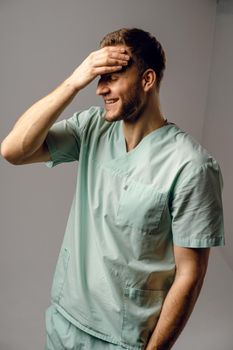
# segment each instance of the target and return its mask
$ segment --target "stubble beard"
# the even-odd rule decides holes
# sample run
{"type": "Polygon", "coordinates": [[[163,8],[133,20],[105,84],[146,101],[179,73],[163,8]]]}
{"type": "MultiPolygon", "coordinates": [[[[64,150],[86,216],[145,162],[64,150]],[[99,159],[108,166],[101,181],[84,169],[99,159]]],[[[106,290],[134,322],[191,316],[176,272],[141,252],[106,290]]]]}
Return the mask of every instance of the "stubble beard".
{"type": "Polygon", "coordinates": [[[122,105],[119,111],[117,114],[112,116],[113,117],[108,118],[107,113],[108,115],[108,111],[105,111],[105,119],[111,122],[122,120],[128,123],[132,122],[133,123],[137,121],[140,117],[145,109],[145,104],[142,103],[142,99],[140,93],[140,86],[136,84],[133,90],[130,94],[125,101],[123,101],[122,105]]]}
{"type": "Polygon", "coordinates": [[[126,122],[129,123],[133,123],[137,121],[139,119],[143,112],[145,108],[146,107],[142,104],[142,100],[140,94],[137,92],[132,98],[128,99],[127,103],[122,107],[121,115],[121,119],[126,122]]]}

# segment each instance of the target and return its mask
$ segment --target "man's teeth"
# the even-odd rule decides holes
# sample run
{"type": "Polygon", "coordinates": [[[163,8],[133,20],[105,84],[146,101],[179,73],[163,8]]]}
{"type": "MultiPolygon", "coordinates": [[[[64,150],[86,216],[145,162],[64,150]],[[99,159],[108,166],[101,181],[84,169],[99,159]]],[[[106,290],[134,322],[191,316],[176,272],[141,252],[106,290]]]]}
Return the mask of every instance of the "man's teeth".
{"type": "Polygon", "coordinates": [[[106,100],[105,103],[108,104],[114,103],[118,100],[116,99],[109,99],[111,100],[106,100]]]}

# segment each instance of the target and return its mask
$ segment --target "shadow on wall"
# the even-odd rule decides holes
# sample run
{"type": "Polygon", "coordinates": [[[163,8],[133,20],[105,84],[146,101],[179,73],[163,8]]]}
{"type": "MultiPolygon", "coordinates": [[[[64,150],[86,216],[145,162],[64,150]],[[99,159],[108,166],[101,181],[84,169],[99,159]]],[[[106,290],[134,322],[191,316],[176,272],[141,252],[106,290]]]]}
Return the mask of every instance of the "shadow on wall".
{"type": "Polygon", "coordinates": [[[221,13],[228,14],[233,14],[233,0],[218,0],[217,3],[217,12],[221,14],[221,13]]]}

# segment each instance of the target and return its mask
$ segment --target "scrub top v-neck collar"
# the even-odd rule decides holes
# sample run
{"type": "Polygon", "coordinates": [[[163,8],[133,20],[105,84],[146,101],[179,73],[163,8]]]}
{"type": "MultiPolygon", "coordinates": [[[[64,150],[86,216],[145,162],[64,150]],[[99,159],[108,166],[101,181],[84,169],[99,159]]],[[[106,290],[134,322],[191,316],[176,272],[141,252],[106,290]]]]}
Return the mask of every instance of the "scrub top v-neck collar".
{"type": "Polygon", "coordinates": [[[131,155],[140,152],[143,147],[143,145],[147,143],[149,140],[158,135],[160,135],[164,133],[166,129],[172,125],[176,125],[174,123],[167,121],[168,122],[164,125],[152,131],[143,137],[139,143],[132,150],[128,151],[127,150],[126,145],[126,141],[123,129],[123,120],[120,120],[118,124],[118,128],[120,147],[120,158],[125,157],[131,157],[131,155]]]}

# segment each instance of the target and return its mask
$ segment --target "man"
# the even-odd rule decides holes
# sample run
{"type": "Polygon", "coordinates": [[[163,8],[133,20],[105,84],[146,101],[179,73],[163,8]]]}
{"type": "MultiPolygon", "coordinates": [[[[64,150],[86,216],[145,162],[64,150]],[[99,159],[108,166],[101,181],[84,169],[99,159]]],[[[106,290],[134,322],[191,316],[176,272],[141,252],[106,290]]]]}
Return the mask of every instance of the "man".
{"type": "Polygon", "coordinates": [[[200,292],[207,269],[210,247],[225,245],[221,194],[223,185],[221,170],[216,160],[192,137],[162,115],[159,102],[159,90],[165,67],[165,55],[160,43],[149,33],[137,28],[129,29],[124,28],[104,36],[100,49],[91,53],[61,85],[26,111],[19,119],[10,133],[2,143],[1,153],[11,164],[25,164],[42,161],[50,168],[63,162],[78,161],[77,186],[55,272],[51,293],[51,305],[46,311],[47,342],[46,349],[104,349],[171,349],[190,316],[200,292]],[[104,108],[93,106],[86,110],[75,112],[73,116],[55,123],[57,118],[78,92],[99,76],[97,92],[104,100],[104,108]]]}

